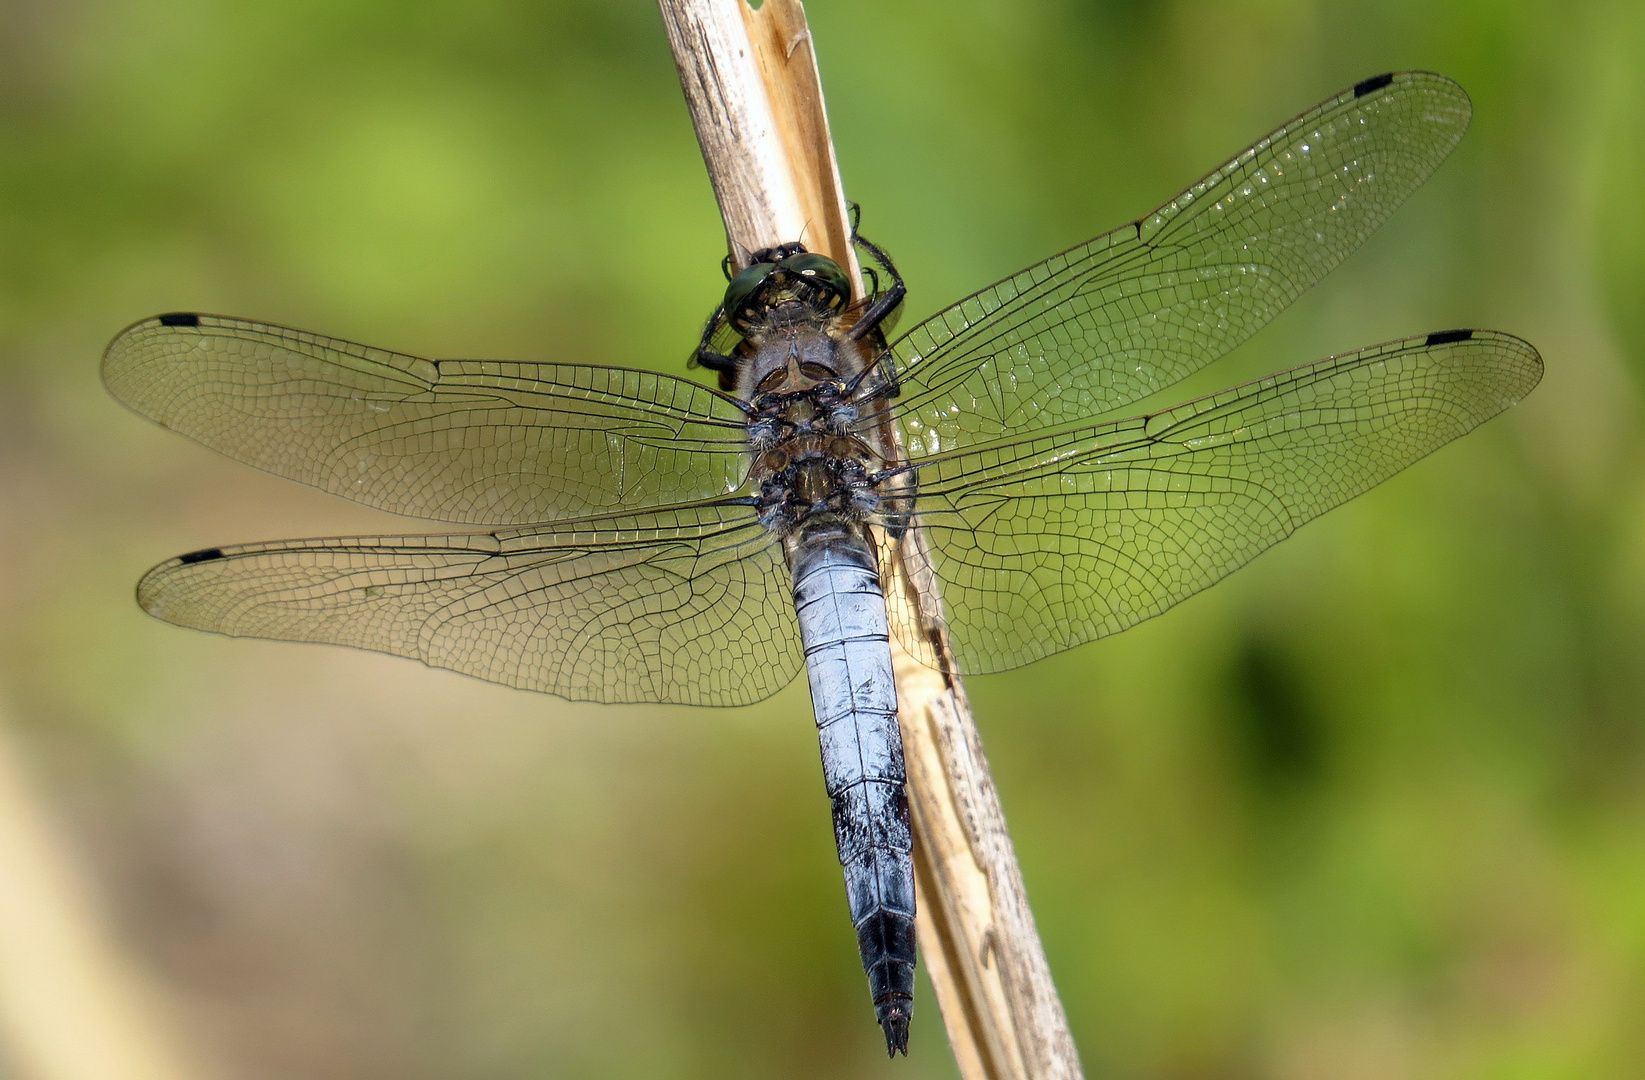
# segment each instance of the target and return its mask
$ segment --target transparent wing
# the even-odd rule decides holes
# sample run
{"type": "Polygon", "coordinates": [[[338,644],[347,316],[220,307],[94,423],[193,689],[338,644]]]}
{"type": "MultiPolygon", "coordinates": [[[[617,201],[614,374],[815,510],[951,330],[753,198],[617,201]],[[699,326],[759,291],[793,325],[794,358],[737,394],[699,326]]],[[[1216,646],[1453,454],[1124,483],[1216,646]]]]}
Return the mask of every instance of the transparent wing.
{"type": "Polygon", "coordinates": [[[741,705],[758,700],[787,685],[802,664],[787,571],[779,549],[745,506],[703,506],[570,523],[565,526],[470,535],[299,540],[210,549],[168,561],[150,571],[138,585],[138,601],[149,613],[179,625],[232,635],[346,645],[403,656],[499,683],[585,701],[741,705]]]}
{"type": "Polygon", "coordinates": [[[893,344],[891,360],[903,385],[897,411],[911,455],[939,452],[1097,417],[1182,379],[1242,343],[1350,253],[1439,165],[1462,136],[1470,118],[1470,102],[1461,87],[1436,74],[1408,72],[1367,80],[1278,129],[1149,215],[1000,281],[921,323],[893,344]]]}
{"type": "MultiPolygon", "coordinates": [[[[1309,520],[1370,488],[1522,399],[1540,380],[1542,361],[1529,343],[1490,331],[1452,331],[1380,345],[1321,361],[1148,416],[917,462],[919,510],[960,663],[965,671],[979,673],[1008,669],[1134,625],[1219,580],[1309,520]]],[[[906,624],[896,627],[900,639],[921,656],[923,634],[906,624]]]]}
{"type": "Polygon", "coordinates": [[[102,376],[110,392],[131,409],[240,461],[394,513],[468,524],[512,525],[710,499],[737,489],[745,474],[743,416],[730,399],[689,381],[655,373],[584,365],[423,359],[260,322],[181,313],[145,320],[120,333],[105,353],[102,376]]]}

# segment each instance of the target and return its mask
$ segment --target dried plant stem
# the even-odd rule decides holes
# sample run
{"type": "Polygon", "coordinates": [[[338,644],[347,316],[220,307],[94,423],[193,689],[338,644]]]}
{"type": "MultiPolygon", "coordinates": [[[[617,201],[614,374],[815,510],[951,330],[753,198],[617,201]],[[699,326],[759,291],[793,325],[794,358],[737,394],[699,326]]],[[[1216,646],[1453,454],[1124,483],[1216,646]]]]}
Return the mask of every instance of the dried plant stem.
{"type": "MultiPolygon", "coordinates": [[[[1008,831],[940,616],[942,602],[934,581],[909,572],[900,549],[887,545],[889,603],[921,612],[932,633],[940,667],[927,667],[893,644],[915,845],[920,955],[936,992],[956,1061],[965,1080],[1079,1080],[1081,1070],[1032,916],[1008,831]]],[[[731,253],[740,264],[749,251],[797,240],[843,264],[860,281],[809,32],[800,0],[768,0],[757,12],[741,0],[659,0],[685,95],[726,227],[731,253]]],[[[924,543],[917,528],[902,541],[905,546],[924,543]]],[[[882,438],[895,453],[894,430],[887,424],[882,438]]]]}

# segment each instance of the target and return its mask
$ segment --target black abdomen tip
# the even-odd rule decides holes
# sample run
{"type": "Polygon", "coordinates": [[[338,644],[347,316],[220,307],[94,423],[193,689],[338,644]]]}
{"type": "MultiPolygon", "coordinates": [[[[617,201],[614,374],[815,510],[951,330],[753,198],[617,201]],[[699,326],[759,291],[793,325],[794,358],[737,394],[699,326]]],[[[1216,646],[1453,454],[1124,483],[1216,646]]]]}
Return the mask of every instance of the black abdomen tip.
{"type": "Polygon", "coordinates": [[[224,558],[224,554],[220,548],[211,548],[185,554],[178,557],[178,564],[187,565],[224,558]]]}
{"type": "Polygon", "coordinates": [[[1356,98],[1364,97],[1391,84],[1394,78],[1393,73],[1386,73],[1360,81],[1353,88],[1354,94],[1356,98]]]}
{"type": "Polygon", "coordinates": [[[879,1019],[886,1038],[888,1057],[895,1057],[899,1052],[906,1056],[911,1016],[901,1008],[893,1007],[884,1011],[879,1019]]]}
{"type": "Polygon", "coordinates": [[[161,325],[171,327],[199,327],[199,315],[192,313],[169,313],[158,316],[161,325]]]}
{"type": "Polygon", "coordinates": [[[1473,335],[1473,330],[1464,329],[1436,332],[1429,334],[1424,342],[1426,346],[1432,346],[1469,341],[1473,335]]]}

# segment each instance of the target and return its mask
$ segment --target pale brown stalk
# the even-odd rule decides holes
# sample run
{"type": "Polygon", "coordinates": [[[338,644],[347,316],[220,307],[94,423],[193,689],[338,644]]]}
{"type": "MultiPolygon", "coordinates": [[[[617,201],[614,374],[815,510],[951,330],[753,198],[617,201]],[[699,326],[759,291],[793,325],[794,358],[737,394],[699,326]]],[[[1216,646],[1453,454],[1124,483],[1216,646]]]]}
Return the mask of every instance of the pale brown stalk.
{"type": "MultiPolygon", "coordinates": [[[[940,615],[942,602],[933,578],[909,571],[926,561],[904,557],[924,544],[917,527],[898,546],[882,545],[888,571],[887,603],[915,613],[929,631],[938,667],[925,666],[893,644],[915,845],[920,958],[934,986],[956,1061],[965,1080],[1076,1080],[1083,1075],[1032,916],[1004,817],[940,615]]],[[[767,0],[757,12],[741,0],[659,0],[686,98],[738,266],[751,251],[797,240],[836,260],[860,282],[809,29],[800,0],[767,0]]],[[[890,453],[898,452],[889,423],[882,434],[890,453]]]]}

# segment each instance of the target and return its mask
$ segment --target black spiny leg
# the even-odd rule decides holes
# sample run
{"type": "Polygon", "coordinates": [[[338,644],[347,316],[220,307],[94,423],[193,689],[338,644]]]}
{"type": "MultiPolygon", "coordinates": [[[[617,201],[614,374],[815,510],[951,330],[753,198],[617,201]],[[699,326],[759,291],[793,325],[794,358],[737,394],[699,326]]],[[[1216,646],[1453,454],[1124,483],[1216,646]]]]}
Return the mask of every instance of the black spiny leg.
{"type": "Polygon", "coordinates": [[[697,347],[690,357],[689,366],[706,368],[719,374],[720,389],[729,393],[734,387],[739,362],[736,358],[719,353],[712,348],[712,339],[726,321],[723,305],[715,310],[708,321],[697,347]]]}
{"type": "MultiPolygon", "coordinates": [[[[891,280],[891,284],[883,293],[879,293],[859,320],[847,333],[848,338],[855,340],[867,339],[877,359],[857,376],[850,389],[854,395],[859,386],[873,374],[877,375],[877,381],[863,400],[883,400],[896,398],[900,391],[898,375],[888,349],[885,331],[889,328],[889,319],[898,309],[906,295],[906,284],[887,254],[879,247],[861,236],[857,228],[860,218],[860,206],[851,202],[852,224],[852,242],[869,254],[891,280]]],[[[879,275],[869,268],[877,291],[879,275]]]]}
{"type": "MultiPolygon", "coordinates": [[[[859,337],[872,333],[870,341],[878,360],[860,374],[850,390],[855,394],[858,384],[877,372],[882,381],[865,395],[865,400],[887,400],[896,398],[900,391],[898,376],[885,338],[886,321],[904,299],[906,292],[904,280],[886,253],[881,248],[859,235],[860,206],[853,202],[847,205],[851,214],[852,242],[867,252],[892,281],[890,287],[878,297],[851,331],[852,336],[859,337]]],[[[877,491],[883,482],[890,480],[881,496],[882,522],[892,540],[901,540],[912,519],[913,493],[917,486],[917,471],[896,469],[870,479],[870,487],[877,491]]],[[[868,269],[874,280],[878,292],[878,274],[868,269]]]]}
{"type": "Polygon", "coordinates": [[[852,239],[854,243],[869,252],[891,279],[891,285],[873,301],[869,307],[847,333],[849,340],[860,340],[879,329],[881,324],[896,310],[907,294],[904,280],[884,251],[858,233],[854,219],[852,239]]]}

